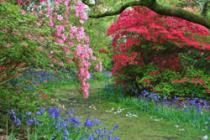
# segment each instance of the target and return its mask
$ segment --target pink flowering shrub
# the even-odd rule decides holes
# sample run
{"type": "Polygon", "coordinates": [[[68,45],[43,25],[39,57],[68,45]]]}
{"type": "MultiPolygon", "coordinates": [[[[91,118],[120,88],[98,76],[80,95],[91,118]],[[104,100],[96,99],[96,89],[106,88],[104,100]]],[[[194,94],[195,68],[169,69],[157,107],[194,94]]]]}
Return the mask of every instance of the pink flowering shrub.
{"type": "MultiPolygon", "coordinates": [[[[90,78],[90,74],[89,69],[91,65],[91,61],[93,60],[97,60],[95,56],[93,56],[93,52],[89,45],[90,41],[89,37],[85,32],[83,25],[88,18],[87,14],[85,11],[85,4],[84,4],[79,0],[63,0],[65,1],[59,0],[55,0],[54,5],[46,0],[46,1],[42,0],[41,3],[46,5],[46,14],[48,18],[49,24],[52,30],[56,30],[55,31],[52,35],[54,39],[54,43],[62,49],[64,53],[64,58],[66,59],[67,63],[71,65],[73,61],[76,66],[78,72],[77,75],[79,80],[81,84],[81,92],[83,92],[85,98],[87,98],[89,94],[89,87],[88,79],[90,78]],[[72,14],[77,21],[75,24],[75,21],[71,21],[70,16],[72,16],[72,14]]],[[[22,0],[18,0],[19,5],[25,4],[22,0]]],[[[102,64],[100,61],[100,65],[98,69],[100,72],[102,69],[102,64]]],[[[59,65],[65,65],[63,64],[59,63],[61,64],[59,65]]]]}

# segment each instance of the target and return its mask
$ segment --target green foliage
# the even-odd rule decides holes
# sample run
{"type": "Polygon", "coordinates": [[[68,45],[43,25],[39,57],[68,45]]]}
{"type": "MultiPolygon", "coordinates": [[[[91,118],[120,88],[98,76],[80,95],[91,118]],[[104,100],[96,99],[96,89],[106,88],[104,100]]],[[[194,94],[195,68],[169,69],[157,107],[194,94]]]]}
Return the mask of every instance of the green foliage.
{"type": "Polygon", "coordinates": [[[94,54],[95,55],[96,55],[98,59],[102,61],[104,69],[109,70],[111,69],[111,65],[112,53],[110,46],[111,48],[111,38],[107,36],[106,32],[107,29],[110,25],[113,20],[113,18],[111,17],[103,19],[97,20],[99,19],[89,19],[85,25],[85,29],[86,29],[88,34],[90,37],[90,45],[93,50],[94,54]],[[109,51],[106,53],[100,53],[99,51],[101,49],[105,49],[109,51]]]}
{"type": "Polygon", "coordinates": [[[203,72],[202,70],[196,69],[193,67],[187,68],[187,69],[184,76],[184,78],[182,73],[169,70],[162,71],[161,73],[155,73],[159,71],[158,70],[154,71],[155,67],[151,65],[145,67],[141,70],[140,71],[142,76],[138,75],[136,78],[136,82],[143,87],[150,90],[151,91],[156,92],[163,96],[173,96],[192,97],[209,98],[207,91],[210,87],[209,75],[203,72]]]}
{"type": "Polygon", "coordinates": [[[8,81],[14,78],[19,76],[23,71],[29,67],[51,69],[56,69],[60,67],[59,64],[63,59],[63,52],[61,46],[60,48],[53,43],[53,39],[52,32],[49,27],[45,19],[47,17],[41,17],[39,18],[29,13],[21,14],[21,11],[18,6],[10,3],[2,3],[0,6],[0,41],[1,39],[0,46],[0,65],[1,69],[0,73],[1,75],[0,80],[0,84],[4,84],[8,81]],[[51,52],[54,53],[53,57],[48,55],[52,55],[51,52]]]}

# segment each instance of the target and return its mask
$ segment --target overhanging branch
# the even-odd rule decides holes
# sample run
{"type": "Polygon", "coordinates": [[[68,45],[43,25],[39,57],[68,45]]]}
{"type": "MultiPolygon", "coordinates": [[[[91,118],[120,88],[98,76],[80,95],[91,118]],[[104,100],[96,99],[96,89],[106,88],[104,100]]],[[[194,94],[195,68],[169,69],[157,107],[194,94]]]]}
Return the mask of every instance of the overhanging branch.
{"type": "Polygon", "coordinates": [[[126,8],[136,6],[140,6],[138,5],[144,6],[148,5],[148,2],[143,2],[143,0],[141,1],[135,1],[126,3],[123,5],[118,9],[114,11],[108,11],[102,14],[96,15],[89,15],[90,18],[101,18],[105,17],[110,16],[118,15],[126,9],[126,8]]]}
{"type": "Polygon", "coordinates": [[[158,4],[155,0],[151,1],[140,0],[138,1],[130,2],[126,3],[116,10],[114,11],[109,11],[102,14],[94,15],[89,15],[90,18],[102,18],[104,17],[118,15],[126,9],[126,8],[134,6],[144,6],[158,13],[159,14],[167,16],[172,16],[184,19],[191,22],[199,24],[206,27],[206,28],[210,29],[210,19],[209,19],[206,17],[205,17],[198,15],[192,13],[187,11],[180,8],[168,8],[164,6],[158,4]]]}
{"type": "Polygon", "coordinates": [[[91,7],[96,6],[93,4],[89,3],[89,1],[87,0],[82,0],[83,3],[88,6],[91,7]]]}

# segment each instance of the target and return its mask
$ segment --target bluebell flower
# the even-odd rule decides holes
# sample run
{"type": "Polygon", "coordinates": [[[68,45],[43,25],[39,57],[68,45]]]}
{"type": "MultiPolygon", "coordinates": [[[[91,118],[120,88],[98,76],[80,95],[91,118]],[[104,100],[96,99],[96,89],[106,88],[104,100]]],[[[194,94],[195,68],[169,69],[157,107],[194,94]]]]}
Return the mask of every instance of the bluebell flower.
{"type": "Polygon", "coordinates": [[[195,103],[195,100],[191,100],[188,102],[192,105],[195,105],[196,101],[195,103]]]}
{"type": "Polygon", "coordinates": [[[19,118],[18,117],[15,121],[16,125],[19,126],[21,125],[21,122],[19,118]]]}
{"type": "Polygon", "coordinates": [[[95,134],[100,134],[101,133],[101,129],[99,128],[98,128],[95,130],[95,134]]]}
{"type": "Polygon", "coordinates": [[[45,108],[41,107],[39,110],[39,112],[44,113],[45,112],[45,108]]]}
{"type": "Polygon", "coordinates": [[[63,128],[68,128],[68,123],[69,121],[68,120],[64,120],[61,124],[63,128]]]}
{"type": "Polygon", "coordinates": [[[89,118],[87,118],[84,125],[87,127],[91,127],[95,125],[94,124],[89,118]]]}
{"type": "Polygon", "coordinates": [[[31,119],[30,118],[27,122],[28,126],[31,126],[33,124],[33,120],[31,119]]]}
{"type": "Polygon", "coordinates": [[[87,140],[87,138],[86,137],[82,137],[81,140],[87,140]]]}
{"type": "Polygon", "coordinates": [[[38,122],[36,118],[33,118],[33,120],[34,124],[38,124],[38,122]]]}
{"type": "Polygon", "coordinates": [[[111,139],[113,140],[122,140],[117,136],[116,136],[111,139]]]}
{"type": "Polygon", "coordinates": [[[56,123],[55,129],[56,128],[58,131],[60,129],[61,125],[61,123],[59,119],[56,123]]]}
{"type": "Polygon", "coordinates": [[[179,99],[177,96],[174,96],[173,101],[174,102],[176,103],[179,99]]]}
{"type": "Polygon", "coordinates": [[[94,138],[92,134],[89,134],[89,136],[88,140],[94,140],[94,138]]]}
{"type": "Polygon", "coordinates": [[[102,121],[98,120],[100,119],[95,118],[94,121],[95,126],[96,125],[100,125],[103,124],[102,121]]]}
{"type": "Polygon", "coordinates": [[[146,90],[144,90],[140,93],[144,96],[146,96],[150,93],[146,90]]]}
{"type": "Polygon", "coordinates": [[[69,136],[69,131],[66,129],[64,129],[64,136],[69,136]]]}
{"type": "Polygon", "coordinates": [[[59,118],[60,114],[60,110],[56,107],[52,107],[54,108],[50,108],[49,107],[48,112],[52,118],[59,118]]]}
{"type": "Polygon", "coordinates": [[[32,113],[30,112],[25,113],[29,116],[31,116],[32,113]]]}
{"type": "Polygon", "coordinates": [[[37,110],[36,115],[41,115],[42,114],[39,110],[38,112],[37,110]]]}
{"type": "Polygon", "coordinates": [[[73,127],[78,126],[80,125],[80,121],[75,117],[71,116],[69,119],[69,122],[72,123],[73,127]]]}
{"type": "Polygon", "coordinates": [[[11,110],[9,113],[11,120],[15,121],[16,119],[16,112],[15,114],[14,110],[11,110]]]}
{"type": "Polygon", "coordinates": [[[119,125],[117,124],[116,124],[113,129],[114,131],[118,129],[119,129],[119,125]]]}

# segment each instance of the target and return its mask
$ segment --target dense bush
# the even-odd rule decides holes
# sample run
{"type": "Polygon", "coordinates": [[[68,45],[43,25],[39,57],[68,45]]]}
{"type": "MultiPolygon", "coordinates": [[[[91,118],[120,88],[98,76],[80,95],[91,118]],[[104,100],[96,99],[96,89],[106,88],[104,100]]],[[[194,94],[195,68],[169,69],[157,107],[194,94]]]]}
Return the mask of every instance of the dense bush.
{"type": "Polygon", "coordinates": [[[144,7],[134,7],[133,9],[123,12],[115,23],[109,28],[108,33],[113,36],[113,48],[114,54],[113,58],[114,64],[112,71],[116,78],[117,82],[123,83],[123,84],[128,91],[133,88],[139,88],[139,90],[146,89],[157,92],[171,95],[186,96],[192,96],[207,97],[210,92],[210,81],[209,77],[210,61],[209,62],[210,54],[209,30],[199,25],[178,18],[162,16],[144,7]]]}

